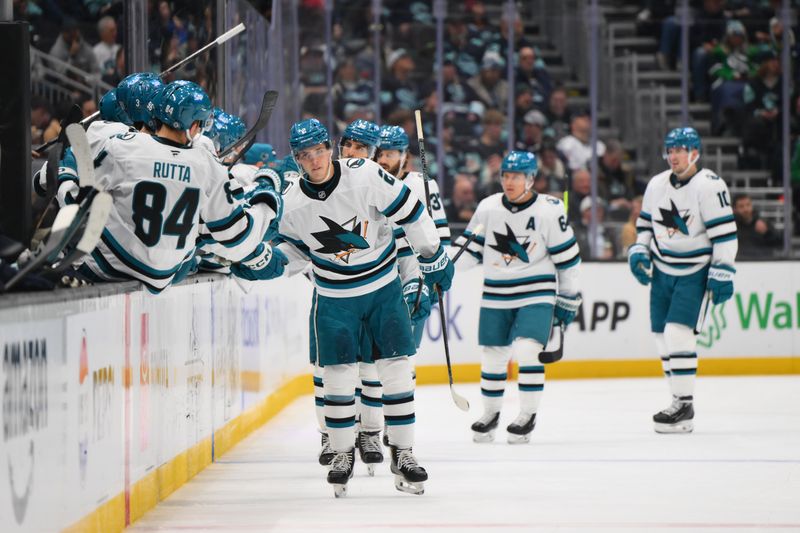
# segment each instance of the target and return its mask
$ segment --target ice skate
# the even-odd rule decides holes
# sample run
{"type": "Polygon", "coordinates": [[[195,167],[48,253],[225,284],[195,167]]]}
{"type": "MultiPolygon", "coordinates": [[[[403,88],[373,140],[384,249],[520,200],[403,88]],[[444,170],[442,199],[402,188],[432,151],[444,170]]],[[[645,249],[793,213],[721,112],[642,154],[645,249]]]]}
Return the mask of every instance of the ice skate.
{"type": "Polygon", "coordinates": [[[388,436],[388,426],[384,425],[384,430],[382,439],[384,447],[385,446],[389,448],[390,444],[388,436]]]}
{"type": "Polygon", "coordinates": [[[672,404],[667,408],[654,415],[653,418],[656,433],[689,433],[693,431],[693,422],[694,412],[692,398],[691,396],[683,397],[674,396],[672,404]]]}
{"type": "Polygon", "coordinates": [[[530,433],[534,430],[535,424],[536,414],[522,413],[511,423],[507,427],[508,434],[507,439],[509,444],[524,444],[530,442],[530,433]]]}
{"type": "Polygon", "coordinates": [[[374,476],[375,464],[382,463],[384,459],[380,439],[380,432],[367,432],[363,431],[358,433],[357,444],[361,461],[367,466],[369,476],[374,476]]]}
{"type": "Polygon", "coordinates": [[[319,464],[323,466],[329,466],[335,454],[332,448],[331,448],[328,435],[325,433],[321,433],[321,450],[319,454],[319,464]]]}
{"type": "Polygon", "coordinates": [[[487,412],[478,420],[472,424],[471,428],[474,433],[473,436],[473,441],[477,443],[486,443],[494,441],[494,434],[499,422],[499,412],[491,413],[487,412]]]}
{"type": "Polygon", "coordinates": [[[424,494],[424,482],[428,479],[428,475],[424,468],[420,467],[413,455],[411,448],[401,449],[391,446],[391,470],[395,475],[395,485],[397,490],[411,494],[420,495],[424,494]]]}
{"type": "Polygon", "coordinates": [[[330,464],[330,469],[327,476],[327,480],[329,484],[333,485],[335,498],[339,498],[345,496],[347,491],[347,482],[352,478],[355,455],[355,450],[352,449],[346,452],[336,452],[330,464]]]}

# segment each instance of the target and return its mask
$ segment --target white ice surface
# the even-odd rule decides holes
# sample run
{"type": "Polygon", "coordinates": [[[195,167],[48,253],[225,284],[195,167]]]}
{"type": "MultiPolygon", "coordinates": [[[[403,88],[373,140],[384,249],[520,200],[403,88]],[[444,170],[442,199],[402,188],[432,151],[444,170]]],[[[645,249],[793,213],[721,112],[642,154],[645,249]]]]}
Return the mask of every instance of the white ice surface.
{"type": "Polygon", "coordinates": [[[548,381],[531,444],[514,446],[506,444],[504,427],[517,415],[516,386],[509,386],[497,438],[493,444],[473,444],[469,426],[482,412],[478,384],[456,385],[473,405],[470,414],[455,409],[446,386],[420,387],[417,392],[417,442],[414,453],[430,475],[423,497],[397,492],[386,461],[371,479],[358,461],[346,499],[335,499],[317,459],[319,444],[311,396],[302,397],[134,524],[132,531],[277,531],[326,533],[358,531],[637,531],[660,530],[705,531],[800,531],[800,379],[796,377],[718,377],[697,380],[695,433],[687,435],[658,435],[652,430],[651,415],[670,403],[665,380],[650,379],[548,381]]]}

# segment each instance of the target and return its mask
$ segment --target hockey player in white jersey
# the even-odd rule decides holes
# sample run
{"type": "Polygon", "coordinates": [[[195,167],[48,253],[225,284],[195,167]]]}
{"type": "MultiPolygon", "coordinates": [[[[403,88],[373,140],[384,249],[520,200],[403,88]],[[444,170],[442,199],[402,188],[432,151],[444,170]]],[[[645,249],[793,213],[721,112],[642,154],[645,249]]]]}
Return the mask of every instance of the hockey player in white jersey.
{"type": "Polygon", "coordinates": [[[361,332],[364,327],[376,348],[376,363],[383,388],[382,402],[391,442],[391,467],[397,489],[421,495],[427,474],[418,464],[412,452],[414,437],[414,388],[408,356],[415,352],[408,311],[403,301],[396,260],[396,245],[386,220],[402,225],[413,247],[420,252],[420,268],[429,286],[438,285],[443,290],[450,289],[453,268],[438,237],[435,226],[421,202],[412,195],[411,191],[373,162],[365,159],[332,160],[330,139],[324,126],[314,118],[294,124],[291,131],[290,145],[305,178],[285,192],[281,236],[285,241],[278,246],[289,258],[288,273],[298,273],[310,260],[317,292],[311,315],[316,337],[317,363],[323,367],[325,419],[331,445],[335,453],[327,476],[337,496],[342,495],[352,474],[354,457],[355,391],[358,375],[356,361],[361,352],[361,332]]]}
{"type": "Polygon", "coordinates": [[[673,400],[671,406],[653,416],[656,431],[660,433],[692,432],[694,413],[693,401],[697,362],[695,335],[700,332],[710,299],[713,304],[720,304],[732,297],[736,255],[738,246],[736,227],[725,182],[712,171],[697,166],[701,148],[701,138],[693,128],[676,128],[666,135],[664,156],[671,168],[655,176],[648,183],[637,225],[637,241],[628,250],[629,265],[633,274],[642,285],[650,285],[650,320],[664,373],[668,380],[673,400]]]}
{"type": "Polygon", "coordinates": [[[263,275],[264,268],[271,273],[283,271],[281,252],[274,252],[262,239],[276,212],[265,203],[253,198],[248,208],[231,193],[225,169],[207,151],[191,147],[191,140],[207,123],[211,113],[210,99],[199,86],[169,84],[161,94],[155,109],[155,117],[159,122],[156,135],[129,132],[108,139],[95,159],[96,177],[99,187],[111,193],[114,200],[112,212],[97,248],[85,259],[79,271],[92,280],[116,281],[136,278],[153,292],[162,292],[194,257],[200,219],[204,220],[209,232],[207,238],[220,245],[230,260],[240,262],[231,266],[245,275],[263,275]]]}
{"type": "Polygon", "coordinates": [[[507,376],[508,360],[513,356],[519,364],[518,384],[520,401],[519,416],[507,427],[508,443],[529,443],[544,387],[545,368],[539,357],[548,341],[553,323],[567,325],[574,320],[581,301],[578,290],[579,249],[561,200],[532,190],[538,167],[535,155],[529,152],[513,151],[503,159],[501,170],[503,192],[488,197],[480,202],[464,234],[456,240],[456,245],[463,245],[480,224],[485,228],[485,237],[477,234],[457,268],[464,269],[483,263],[484,283],[479,322],[479,344],[484,347],[481,365],[481,390],[485,414],[472,425],[475,442],[491,442],[498,425],[507,376]]]}

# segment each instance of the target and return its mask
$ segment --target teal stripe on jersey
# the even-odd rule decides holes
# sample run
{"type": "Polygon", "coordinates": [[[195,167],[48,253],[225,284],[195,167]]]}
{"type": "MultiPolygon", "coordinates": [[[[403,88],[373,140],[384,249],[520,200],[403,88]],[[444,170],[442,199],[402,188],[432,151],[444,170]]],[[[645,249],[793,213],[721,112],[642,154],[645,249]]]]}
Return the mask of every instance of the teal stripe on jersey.
{"type": "Polygon", "coordinates": [[[640,211],[640,217],[649,222],[653,221],[652,220],[652,216],[648,213],[643,211],[640,211]]]}
{"type": "Polygon", "coordinates": [[[340,265],[314,255],[311,256],[312,263],[326,270],[344,274],[351,274],[355,272],[365,273],[379,265],[389,257],[395,251],[395,242],[391,241],[377,259],[368,263],[350,266],[340,265]]]}
{"type": "Polygon", "coordinates": [[[717,244],[730,241],[737,240],[737,235],[735,232],[727,234],[718,237],[712,238],[711,241],[713,244],[717,244]]]}
{"type": "Polygon", "coordinates": [[[508,294],[500,294],[483,292],[483,299],[495,301],[511,301],[535,297],[542,297],[555,296],[555,290],[539,290],[537,291],[527,291],[522,293],[508,294]]]}
{"type": "Polygon", "coordinates": [[[396,198],[385,210],[381,211],[382,215],[389,217],[391,213],[396,212],[399,208],[400,204],[407,200],[410,196],[410,191],[407,186],[403,185],[400,192],[396,198]]]}
{"type": "Polygon", "coordinates": [[[734,215],[727,215],[722,217],[717,218],[704,222],[707,229],[730,222],[734,222],[734,215]]]}
{"type": "Polygon", "coordinates": [[[712,267],[728,271],[732,273],[736,273],[736,269],[734,267],[724,264],[719,263],[721,264],[713,264],[712,267]]]}
{"type": "Polygon", "coordinates": [[[566,242],[556,246],[547,249],[550,254],[553,255],[564,252],[573,246],[577,244],[577,240],[573,237],[566,242]]]}
{"type": "MultiPolygon", "coordinates": [[[[475,236],[474,241],[475,242],[482,245],[485,243],[485,239],[481,234],[480,236],[479,234],[475,236]]],[[[465,230],[462,235],[463,238],[468,239],[473,233],[465,230]]]]}
{"type": "Polygon", "coordinates": [[[665,249],[659,249],[660,254],[665,257],[686,258],[699,257],[703,255],[707,255],[712,253],[712,248],[704,248],[691,251],[683,252],[677,252],[665,249]]]}
{"type": "Polygon", "coordinates": [[[132,256],[116,241],[108,230],[104,229],[102,235],[102,239],[112,253],[120,259],[128,267],[154,279],[167,279],[174,275],[180,267],[182,262],[195,252],[193,247],[189,252],[189,254],[185,255],[179,264],[172,268],[164,270],[155,269],[141,262],[132,256]]]}
{"type": "Polygon", "coordinates": [[[501,280],[485,279],[483,284],[489,287],[505,287],[531,283],[544,282],[556,282],[556,277],[553,275],[541,275],[517,279],[501,280]]]}
{"type": "Polygon", "coordinates": [[[315,282],[321,287],[333,290],[344,290],[357,288],[374,282],[385,276],[387,271],[395,268],[396,262],[394,258],[378,270],[369,275],[363,276],[358,281],[348,282],[344,280],[342,283],[332,283],[323,279],[315,272],[314,274],[315,282]]]}
{"type": "Polygon", "coordinates": [[[568,261],[560,263],[556,263],[555,265],[558,270],[564,270],[575,266],[581,262],[580,256],[576,254],[574,258],[568,261]]]}
{"type": "Polygon", "coordinates": [[[690,263],[680,262],[682,263],[671,262],[664,259],[653,254],[653,258],[657,261],[673,268],[682,269],[688,269],[704,263],[705,262],[696,262],[690,263]]]}
{"type": "Polygon", "coordinates": [[[228,216],[224,218],[215,221],[207,222],[206,225],[210,231],[218,228],[223,227],[229,223],[236,218],[241,216],[243,211],[243,207],[239,206],[228,216]]]}

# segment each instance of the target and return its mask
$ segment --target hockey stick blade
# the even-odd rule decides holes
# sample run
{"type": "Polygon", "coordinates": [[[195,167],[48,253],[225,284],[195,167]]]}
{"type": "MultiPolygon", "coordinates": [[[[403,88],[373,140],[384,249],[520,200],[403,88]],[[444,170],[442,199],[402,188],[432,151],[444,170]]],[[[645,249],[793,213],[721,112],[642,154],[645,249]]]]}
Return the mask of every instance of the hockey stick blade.
{"type": "Polygon", "coordinates": [[[68,253],[52,270],[55,272],[59,272],[69,267],[85,255],[91,253],[100,241],[104,229],[107,221],[110,215],[113,204],[113,198],[109,193],[104,191],[96,193],[90,205],[88,218],[83,232],[73,250],[68,253]]]}
{"type": "Polygon", "coordinates": [[[545,347],[545,349],[552,344],[552,337],[558,331],[559,338],[558,341],[558,345],[549,351],[541,351],[538,357],[541,364],[548,364],[556,362],[562,359],[564,346],[565,328],[563,324],[560,323],[554,327],[551,334],[551,338],[548,342],[548,346],[545,347]]]}
{"type": "Polygon", "coordinates": [[[48,258],[52,256],[54,252],[59,251],[65,239],[70,232],[77,219],[80,206],[76,204],[72,204],[60,209],[55,219],[47,239],[37,254],[17,272],[17,274],[6,283],[2,290],[6,291],[12,288],[21,280],[30,273],[44,265],[48,258]]]}
{"type": "Polygon", "coordinates": [[[70,124],[66,129],[66,135],[69,140],[73,154],[76,160],[80,188],[95,186],[94,173],[94,164],[88,139],[85,131],[79,124],[70,124]]]}
{"type": "Polygon", "coordinates": [[[439,311],[442,330],[442,336],[444,345],[450,390],[452,399],[458,408],[463,411],[469,411],[470,406],[468,400],[457,393],[454,387],[452,372],[452,367],[450,358],[449,345],[447,330],[447,324],[445,315],[443,293],[440,287],[436,284],[435,289],[439,299],[439,311]]]}
{"type": "MultiPolygon", "coordinates": [[[[267,124],[275,107],[278,96],[278,92],[273,90],[268,90],[263,96],[261,108],[259,116],[255,124],[243,137],[219,154],[219,158],[222,159],[228,155],[238,146],[246,145],[251,146],[256,136],[267,124]]],[[[247,148],[241,151],[240,156],[245,152],[247,148]]]]}

